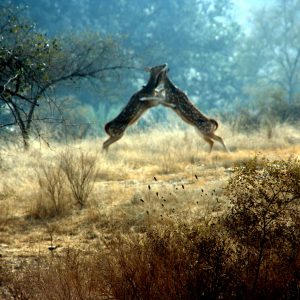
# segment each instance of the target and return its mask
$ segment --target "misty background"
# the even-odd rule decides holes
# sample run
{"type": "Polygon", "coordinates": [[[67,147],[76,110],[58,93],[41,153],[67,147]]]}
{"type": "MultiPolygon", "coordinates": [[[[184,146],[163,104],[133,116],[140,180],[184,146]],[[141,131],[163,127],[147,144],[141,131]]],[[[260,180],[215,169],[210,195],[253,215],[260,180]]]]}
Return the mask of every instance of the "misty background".
{"type": "MultiPolygon", "coordinates": [[[[168,62],[170,76],[177,86],[186,92],[190,98],[202,112],[229,124],[233,130],[256,130],[263,125],[271,130],[277,124],[287,122],[296,124],[300,117],[299,77],[300,37],[300,0],[245,1],[215,0],[121,0],[117,1],[97,0],[72,0],[66,1],[38,0],[18,1],[3,1],[1,7],[10,9],[10,15],[5,10],[2,16],[2,28],[0,46],[2,53],[2,76],[0,83],[3,87],[0,117],[2,136],[11,135],[30,114],[32,109],[37,119],[32,119],[28,127],[39,134],[51,131],[58,140],[67,135],[79,138],[104,135],[103,125],[117,115],[130,98],[148,79],[148,75],[142,68],[168,62]],[[47,66],[35,70],[31,86],[24,65],[20,68],[20,53],[28,53],[24,60],[32,71],[33,60],[46,48],[47,56],[42,57],[38,64],[47,66]],[[30,27],[31,40],[21,32],[23,23],[30,27]],[[15,103],[20,109],[21,121],[12,112],[15,103]],[[33,46],[31,55],[25,49],[31,41],[33,46]],[[36,42],[37,36],[44,41],[44,49],[36,42]],[[4,24],[9,24],[13,29],[6,33],[4,24]],[[6,62],[13,58],[16,62],[12,67],[6,62]],[[40,105],[32,107],[35,97],[40,105]],[[23,91],[20,85],[21,78],[25,81],[23,91]],[[64,123],[64,130],[56,125],[64,123]],[[17,55],[11,56],[13,51],[19,51],[17,55]],[[33,96],[33,91],[37,91],[39,87],[43,87],[33,96]],[[10,16],[4,23],[4,15],[10,16]],[[8,91],[11,103],[8,107],[8,91]]],[[[155,123],[169,124],[174,113],[160,106],[148,112],[139,122],[138,129],[146,128],[155,123]]]]}

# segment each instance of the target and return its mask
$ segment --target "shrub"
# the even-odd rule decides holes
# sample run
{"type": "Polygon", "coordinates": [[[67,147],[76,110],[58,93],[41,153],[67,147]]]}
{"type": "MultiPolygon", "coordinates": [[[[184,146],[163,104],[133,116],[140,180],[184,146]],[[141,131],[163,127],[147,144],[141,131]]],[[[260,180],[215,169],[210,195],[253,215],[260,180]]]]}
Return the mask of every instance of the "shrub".
{"type": "Polygon", "coordinates": [[[66,188],[66,179],[64,174],[60,166],[54,163],[54,164],[45,165],[41,165],[36,171],[39,187],[36,197],[36,203],[31,215],[37,218],[49,218],[63,215],[70,206],[70,200],[69,202],[68,192],[66,188]]]}
{"type": "Polygon", "coordinates": [[[177,227],[157,228],[150,230],[144,235],[119,236],[114,239],[108,247],[110,252],[102,258],[104,269],[104,281],[109,287],[113,298],[118,299],[216,299],[226,298],[231,292],[230,287],[233,282],[234,274],[231,270],[233,261],[231,259],[231,248],[223,237],[213,228],[204,229],[201,225],[189,227],[182,224],[177,227]]]}
{"type": "Polygon", "coordinates": [[[60,159],[60,166],[65,175],[66,175],[71,192],[76,204],[82,209],[85,206],[92,191],[96,180],[97,175],[96,160],[96,156],[92,156],[81,151],[79,157],[69,151],[65,151],[67,152],[62,153],[60,159]]]}
{"type": "Polygon", "coordinates": [[[231,251],[226,242],[214,229],[206,231],[199,227],[188,228],[179,226],[178,228],[158,228],[148,231],[146,235],[132,234],[127,236],[117,235],[106,245],[106,249],[101,249],[98,253],[90,252],[88,256],[76,251],[68,251],[63,254],[55,254],[51,259],[42,258],[43,264],[33,265],[24,272],[19,274],[10,286],[11,294],[15,295],[15,299],[214,299],[227,298],[232,292],[229,287],[234,283],[235,274],[232,270],[231,251]]]}
{"type": "Polygon", "coordinates": [[[81,152],[79,156],[69,152],[64,152],[50,164],[46,165],[40,165],[36,170],[38,184],[39,188],[35,196],[36,200],[35,204],[30,213],[30,215],[36,218],[50,218],[64,215],[72,206],[72,201],[82,209],[86,204],[92,192],[96,178],[97,172],[95,164],[96,162],[96,157],[81,152]]]}
{"type": "Polygon", "coordinates": [[[229,124],[233,133],[244,132],[250,132],[257,131],[261,129],[266,129],[268,138],[273,136],[275,126],[282,124],[297,124],[300,119],[300,95],[296,95],[295,99],[292,103],[286,100],[282,91],[276,91],[272,90],[260,91],[258,94],[252,95],[252,101],[250,101],[249,105],[243,104],[243,107],[236,105],[232,111],[225,111],[221,113],[222,118],[229,124]]]}
{"type": "MultiPolygon", "coordinates": [[[[8,225],[11,218],[12,218],[11,209],[8,204],[1,204],[0,209],[0,232],[4,232],[6,229],[8,225]]],[[[0,243],[2,242],[2,238],[0,238],[0,243]]],[[[1,197],[0,199],[1,201],[1,197]]]]}
{"type": "Polygon", "coordinates": [[[287,161],[279,160],[273,162],[266,159],[255,157],[236,169],[227,187],[227,194],[230,198],[232,209],[225,219],[225,225],[229,233],[238,243],[238,247],[241,267],[246,271],[248,284],[252,294],[264,298],[278,297],[278,290],[287,295],[291,292],[296,296],[297,274],[299,267],[300,234],[299,229],[300,171],[300,163],[298,159],[291,158],[287,161]]]}
{"type": "Polygon", "coordinates": [[[85,299],[86,300],[103,299],[104,292],[102,283],[99,279],[100,268],[95,262],[92,255],[88,258],[78,251],[69,249],[63,253],[52,255],[46,258],[39,257],[43,264],[37,263],[32,264],[26,269],[26,273],[21,274],[19,273],[14,275],[14,281],[8,284],[8,289],[13,299],[26,300],[28,299],[37,300],[43,299],[48,300],[64,300],[68,299],[77,300],[85,299]]]}
{"type": "Polygon", "coordinates": [[[271,299],[299,299],[300,250],[299,213],[300,186],[300,161],[292,157],[287,161],[270,161],[264,158],[255,157],[236,168],[225,190],[231,202],[231,209],[218,219],[211,217],[209,222],[198,216],[188,219],[180,220],[179,215],[169,218],[168,222],[150,222],[142,233],[132,232],[121,234],[115,231],[103,238],[97,247],[85,252],[67,251],[62,254],[52,252],[51,258],[41,258],[38,265],[32,265],[19,272],[11,282],[11,293],[17,299],[271,299]]]}

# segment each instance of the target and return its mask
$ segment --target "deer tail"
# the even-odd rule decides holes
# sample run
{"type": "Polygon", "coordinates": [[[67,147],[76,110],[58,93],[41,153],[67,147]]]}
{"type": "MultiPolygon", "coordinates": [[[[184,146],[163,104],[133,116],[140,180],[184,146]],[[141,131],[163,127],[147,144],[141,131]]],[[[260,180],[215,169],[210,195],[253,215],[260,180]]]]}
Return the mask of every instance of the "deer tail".
{"type": "Polygon", "coordinates": [[[217,121],[213,119],[210,119],[210,120],[214,125],[215,126],[214,131],[216,131],[218,129],[219,125],[217,121]]]}
{"type": "Polygon", "coordinates": [[[106,123],[104,127],[106,133],[109,135],[109,133],[110,123],[106,123]]]}

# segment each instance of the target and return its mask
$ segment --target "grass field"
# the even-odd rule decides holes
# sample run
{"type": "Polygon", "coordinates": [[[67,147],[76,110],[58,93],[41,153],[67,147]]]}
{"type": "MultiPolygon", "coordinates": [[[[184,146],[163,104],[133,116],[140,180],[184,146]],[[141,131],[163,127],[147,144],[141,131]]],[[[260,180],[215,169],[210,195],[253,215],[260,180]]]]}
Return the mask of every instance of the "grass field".
{"type": "MultiPolygon", "coordinates": [[[[286,161],[292,156],[296,159],[300,157],[300,133],[298,128],[285,125],[278,126],[273,130],[272,137],[268,138],[265,130],[249,134],[239,133],[234,135],[226,126],[218,130],[231,152],[227,153],[216,143],[212,153],[208,154],[208,147],[194,130],[176,128],[163,130],[159,128],[143,132],[130,132],[122,139],[111,146],[108,153],[102,153],[101,148],[104,139],[87,140],[64,145],[52,143],[50,148],[42,143],[34,142],[30,150],[25,152],[11,145],[0,150],[0,171],[1,175],[0,188],[0,277],[2,296],[5,300],[14,294],[15,299],[40,299],[42,289],[53,289],[47,280],[35,286],[41,287],[36,293],[24,278],[37,278],[35,274],[28,273],[32,266],[40,265],[44,260],[48,262],[62,257],[71,250],[76,251],[91,261],[96,260],[98,256],[90,254],[105,251],[116,236],[121,236],[123,241],[127,237],[140,237],[154,228],[169,228],[173,228],[184,222],[192,226],[196,223],[209,226],[229,209],[230,204],[224,190],[236,167],[255,156],[286,161]],[[29,295],[25,285],[32,290],[33,294],[29,295]],[[58,248],[49,252],[49,246],[58,248]]],[[[116,298],[148,298],[143,296],[113,292],[107,286],[98,292],[99,299],[116,298]]],[[[96,299],[93,288],[90,288],[91,293],[81,298],[80,293],[69,293],[69,299],[96,299]]],[[[44,299],[68,299],[65,294],[59,293],[44,299]]],[[[118,282],[111,273],[110,283],[118,282]]],[[[137,254],[135,259],[140,260],[137,254]]]]}

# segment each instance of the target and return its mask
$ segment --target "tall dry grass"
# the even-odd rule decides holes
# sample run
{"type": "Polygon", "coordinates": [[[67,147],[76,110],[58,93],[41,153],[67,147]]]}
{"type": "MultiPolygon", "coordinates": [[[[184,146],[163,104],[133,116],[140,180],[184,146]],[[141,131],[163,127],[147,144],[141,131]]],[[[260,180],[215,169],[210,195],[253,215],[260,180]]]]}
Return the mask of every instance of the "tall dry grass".
{"type": "MultiPolygon", "coordinates": [[[[0,202],[1,206],[0,229],[2,234],[0,249],[1,253],[0,286],[3,295],[17,299],[180,299],[297,299],[299,260],[299,251],[295,226],[299,220],[291,211],[290,205],[281,204],[280,199],[273,205],[265,201],[253,202],[251,210],[247,209],[246,195],[250,194],[251,188],[243,190],[244,184],[228,180],[237,174],[235,168],[241,166],[238,170],[252,170],[253,178],[249,177],[251,184],[263,168],[271,168],[274,161],[287,170],[286,162],[292,154],[295,160],[300,154],[300,134],[296,128],[283,125],[274,128],[271,139],[264,129],[250,135],[232,132],[229,127],[222,126],[219,131],[231,153],[225,153],[220,146],[216,145],[211,155],[207,153],[208,148],[194,130],[177,127],[138,132],[132,130],[105,153],[100,150],[104,139],[81,141],[67,145],[51,143],[51,148],[41,144],[34,144],[27,153],[12,146],[1,151],[1,163],[0,202]],[[262,245],[261,225],[264,221],[264,210],[275,217],[274,227],[268,227],[269,240],[262,245]],[[244,161],[258,153],[268,156],[270,162],[245,165],[244,161]],[[243,196],[237,203],[227,190],[243,196]],[[50,252],[47,247],[51,244],[61,246],[50,252]],[[229,221],[236,220],[239,227],[229,221]],[[250,243],[257,236],[257,243],[250,243]],[[282,249],[281,258],[277,249],[282,249]],[[252,232],[246,229],[254,226],[252,232]],[[272,211],[273,206],[280,210],[272,211]]],[[[258,188],[262,191],[261,195],[269,195],[270,191],[263,185],[258,188]]],[[[279,168],[275,173],[284,177],[279,168]]],[[[275,183],[270,176],[268,183],[275,183]]]]}

